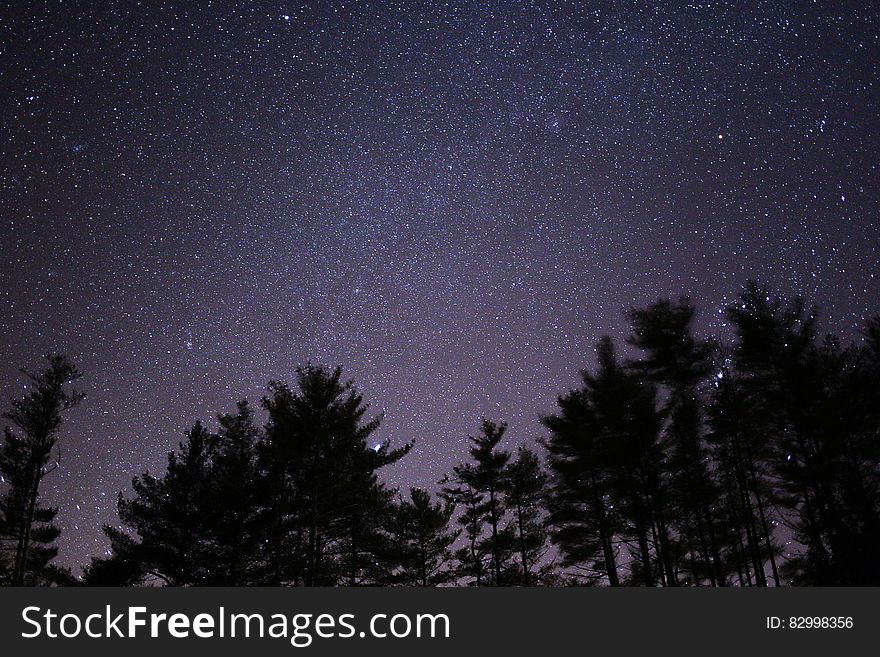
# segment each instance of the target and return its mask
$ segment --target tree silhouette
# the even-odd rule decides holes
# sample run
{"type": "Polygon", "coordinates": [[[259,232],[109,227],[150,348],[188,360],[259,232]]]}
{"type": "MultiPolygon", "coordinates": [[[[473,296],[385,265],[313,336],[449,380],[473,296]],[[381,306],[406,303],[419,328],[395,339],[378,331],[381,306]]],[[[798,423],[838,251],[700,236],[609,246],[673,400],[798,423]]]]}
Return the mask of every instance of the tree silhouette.
{"type": "Polygon", "coordinates": [[[47,356],[48,366],[37,375],[21,370],[29,377],[28,392],[23,398],[14,401],[2,417],[12,424],[4,430],[4,443],[0,456],[0,482],[5,483],[6,489],[0,501],[0,552],[5,556],[0,561],[0,579],[16,586],[63,582],[68,577],[63,571],[50,565],[58,552],[55,542],[61,531],[53,524],[58,509],[40,505],[40,488],[44,478],[59,466],[53,458],[64,413],[78,403],[84,396],[70,386],[81,375],[63,355],[47,356]]]}
{"type": "Polygon", "coordinates": [[[446,498],[466,506],[462,521],[468,533],[471,545],[469,554],[463,554],[465,571],[475,572],[478,584],[499,586],[509,583],[503,576],[513,548],[514,538],[512,528],[504,525],[504,497],[506,489],[507,465],[510,458],[510,451],[497,449],[506,431],[506,425],[483,419],[480,435],[470,437],[470,462],[453,468],[453,477],[444,490],[446,498]],[[488,557],[488,581],[482,582],[482,554],[488,557]]]}
{"type": "Polygon", "coordinates": [[[256,446],[262,432],[254,425],[253,412],[246,401],[240,401],[235,414],[222,415],[219,419],[220,426],[208,471],[207,504],[204,510],[203,522],[206,526],[206,556],[212,566],[207,583],[230,586],[254,584],[259,581],[263,543],[261,522],[264,516],[261,512],[263,493],[259,480],[256,446]]]}
{"type": "Polygon", "coordinates": [[[711,429],[707,436],[712,452],[718,479],[723,490],[723,501],[716,513],[716,517],[723,518],[728,527],[728,567],[735,572],[739,585],[767,586],[765,564],[769,561],[774,584],[779,587],[778,549],[773,540],[771,515],[781,500],[775,489],[771,471],[768,465],[774,459],[766,418],[762,416],[761,406],[750,402],[740,381],[740,374],[732,369],[729,356],[719,344],[719,369],[716,375],[715,389],[707,412],[711,429]]]}
{"type": "Polygon", "coordinates": [[[515,579],[523,586],[534,586],[540,577],[539,564],[546,551],[547,533],[543,523],[543,506],[547,489],[547,475],[542,468],[539,457],[526,446],[520,446],[516,453],[516,458],[506,467],[505,506],[512,516],[512,524],[519,561],[519,571],[515,579]]]}
{"type": "Polygon", "coordinates": [[[611,338],[604,338],[598,345],[599,367],[595,376],[583,371],[583,387],[558,398],[559,415],[548,415],[541,420],[550,431],[550,437],[545,441],[552,478],[548,500],[548,521],[553,541],[561,550],[564,565],[574,567],[577,573],[590,583],[604,576],[612,587],[621,585],[618,570],[618,549],[614,539],[622,520],[612,498],[612,441],[616,431],[614,424],[617,413],[606,404],[627,403],[626,398],[604,394],[605,390],[619,370],[611,338]]]}
{"type": "MultiPolygon", "coordinates": [[[[132,494],[118,496],[119,524],[105,527],[111,550],[84,568],[83,585],[260,585],[315,586],[405,585],[532,586],[538,585],[685,586],[878,585],[880,577],[880,316],[866,322],[859,342],[844,346],[836,335],[819,336],[817,314],[799,298],[785,299],[750,281],[725,311],[731,333],[701,339],[695,332],[696,311],[688,299],[662,300],[630,312],[629,358],[619,358],[610,337],[598,341],[596,365],[582,372],[580,386],[559,397],[557,411],[543,417],[545,461],[527,446],[506,450],[507,424],[484,420],[469,444],[468,458],[439,483],[436,502],[429,491],[413,488],[405,498],[382,481],[381,470],[409,454],[412,442],[397,448],[373,438],[381,423],[339,368],[299,367],[293,386],[272,381],[262,402],[267,422],[261,427],[246,400],[218,419],[215,432],[197,422],[169,458],[161,477],[145,473],[132,479],[132,494]]],[[[82,398],[69,384],[80,375],[64,357],[53,356],[7,413],[0,464],[0,584],[71,584],[72,575],[52,563],[57,553],[56,509],[40,504],[42,481],[58,464],[53,460],[63,415],[82,398]]]]}
{"type": "Polygon", "coordinates": [[[391,451],[387,442],[367,447],[367,440],[379,425],[379,419],[362,422],[367,407],[350,383],[340,383],[341,372],[309,367],[298,370],[296,392],[283,383],[271,383],[264,405],[270,418],[265,432],[256,427],[248,402],[239,402],[236,414],[221,415],[216,435],[197,423],[177,452],[169,454],[166,472],[160,479],[147,473],[133,479],[134,498],[119,497],[120,527],[104,528],[111,540],[112,557],[94,560],[86,574],[86,583],[138,582],[152,577],[172,586],[276,584],[309,585],[359,584],[379,582],[393,566],[386,562],[392,540],[384,529],[393,493],[378,481],[377,470],[404,457],[412,444],[391,451]]]}
{"type": "Polygon", "coordinates": [[[455,552],[455,557],[458,562],[458,577],[464,580],[466,585],[479,587],[485,584],[486,576],[487,544],[483,541],[484,521],[484,505],[485,495],[470,483],[475,478],[472,464],[467,463],[454,467],[453,472],[455,479],[447,477],[439,483],[443,486],[440,495],[452,506],[458,505],[461,510],[458,521],[462,528],[466,539],[466,545],[455,552]]]}
{"type": "Polygon", "coordinates": [[[726,584],[726,575],[720,552],[720,537],[713,519],[715,510],[719,505],[720,492],[713,479],[709,466],[702,434],[704,418],[703,405],[699,387],[707,378],[712,366],[710,345],[695,338],[692,331],[695,310],[688,299],[681,299],[676,303],[662,300],[645,309],[630,311],[633,332],[628,342],[642,350],[643,356],[629,366],[663,388],[665,398],[664,413],[665,417],[664,438],[668,447],[667,467],[670,475],[670,489],[676,509],[675,523],[685,551],[686,565],[697,579],[707,578],[713,586],[726,584]]]}
{"type": "Polygon", "coordinates": [[[871,337],[877,326],[868,323],[865,347],[842,350],[837,337],[829,336],[819,344],[816,335],[816,312],[807,310],[799,297],[787,303],[754,284],[748,284],[738,304],[730,306],[727,314],[738,334],[733,357],[746,405],[769,440],[764,459],[776,478],[798,540],[807,548],[788,568],[791,577],[805,584],[868,584],[880,582],[875,556],[878,545],[878,485],[876,436],[878,427],[876,420],[877,388],[870,385],[878,379],[874,347],[871,337]]]}
{"type": "Polygon", "coordinates": [[[294,392],[285,384],[274,382],[263,404],[270,415],[263,450],[266,475],[276,483],[271,504],[277,549],[273,554],[274,565],[270,569],[288,581],[308,586],[369,583],[382,575],[375,570],[376,563],[387,548],[387,540],[381,532],[392,493],[378,479],[377,470],[406,456],[413,443],[391,450],[387,442],[371,444],[367,441],[380,426],[381,417],[363,421],[368,408],[350,383],[341,383],[341,369],[330,371],[310,366],[297,371],[298,389],[294,392]]]}
{"type": "Polygon", "coordinates": [[[132,482],[134,497],[129,499],[120,494],[117,502],[121,527],[105,526],[111,545],[112,559],[93,562],[91,569],[96,577],[106,578],[111,575],[154,578],[172,586],[206,585],[213,582],[212,570],[216,567],[211,559],[210,534],[206,511],[219,502],[210,495],[212,460],[217,448],[217,437],[206,430],[201,423],[196,423],[176,452],[169,453],[165,475],[159,478],[146,473],[134,478],[132,482]]]}
{"type": "Polygon", "coordinates": [[[449,528],[455,507],[451,502],[441,503],[432,503],[430,494],[423,489],[411,488],[409,499],[400,499],[390,510],[387,529],[392,539],[390,561],[395,565],[387,582],[402,585],[428,587],[449,583],[455,579],[456,573],[449,565],[453,558],[451,548],[461,532],[449,528]]]}

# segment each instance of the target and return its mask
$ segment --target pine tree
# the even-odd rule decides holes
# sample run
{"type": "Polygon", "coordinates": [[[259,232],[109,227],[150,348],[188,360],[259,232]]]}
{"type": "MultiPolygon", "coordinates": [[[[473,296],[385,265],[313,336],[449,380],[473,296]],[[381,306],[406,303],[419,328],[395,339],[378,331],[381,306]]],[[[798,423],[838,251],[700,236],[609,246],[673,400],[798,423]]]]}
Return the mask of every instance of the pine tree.
{"type": "Polygon", "coordinates": [[[258,584],[262,553],[262,491],[259,485],[256,447],[261,433],[254,424],[253,412],[246,401],[240,401],[235,414],[219,416],[220,429],[209,470],[209,498],[215,501],[205,509],[205,521],[207,525],[207,551],[211,572],[207,583],[229,586],[258,584]]]}
{"type": "Polygon", "coordinates": [[[611,496],[613,477],[611,445],[601,403],[602,396],[596,393],[601,390],[604,373],[617,368],[611,338],[603,338],[597,348],[599,356],[599,373],[595,377],[586,371],[582,372],[583,387],[558,398],[559,414],[545,416],[541,421],[550,431],[550,436],[543,442],[547,450],[551,477],[548,499],[548,519],[552,540],[560,549],[563,565],[575,568],[576,577],[587,583],[594,583],[605,578],[611,586],[619,586],[618,553],[614,538],[620,525],[619,510],[615,509],[611,496]]]}
{"type": "Polygon", "coordinates": [[[146,473],[133,479],[134,498],[128,499],[120,493],[118,503],[120,527],[105,526],[105,532],[110,539],[113,563],[93,563],[92,569],[105,575],[109,573],[124,573],[156,579],[171,586],[206,585],[215,580],[212,570],[215,566],[210,557],[211,533],[207,510],[220,502],[211,495],[212,459],[217,449],[217,438],[197,422],[180,445],[178,451],[169,453],[165,475],[159,478],[146,473]]]}
{"type": "Polygon", "coordinates": [[[388,488],[378,478],[378,471],[383,467],[394,463],[407,454],[412,447],[411,443],[392,451],[387,441],[368,447],[363,439],[354,447],[350,466],[340,475],[345,487],[343,499],[344,503],[339,519],[339,527],[344,533],[337,549],[343,579],[341,583],[349,586],[372,585],[383,581],[388,575],[389,565],[387,556],[392,547],[392,540],[385,531],[388,521],[388,516],[393,510],[393,501],[396,491],[388,488]]]}
{"type": "Polygon", "coordinates": [[[513,549],[514,538],[512,528],[505,525],[504,496],[507,464],[510,458],[510,451],[497,449],[506,431],[506,423],[499,424],[483,419],[480,435],[470,437],[471,445],[469,451],[471,462],[453,468],[454,475],[451,484],[446,487],[444,493],[448,499],[464,503],[466,512],[462,518],[472,543],[469,554],[464,554],[466,569],[476,568],[480,584],[499,586],[511,583],[502,578],[513,549]],[[481,567],[483,553],[488,556],[488,580],[483,583],[481,567]]]}
{"type": "Polygon", "coordinates": [[[64,414],[84,397],[70,386],[81,375],[63,355],[47,356],[48,366],[38,374],[25,373],[30,380],[29,391],[23,398],[13,401],[10,409],[2,415],[12,426],[5,429],[3,449],[0,453],[0,479],[6,489],[0,501],[0,551],[5,555],[0,564],[6,563],[5,572],[0,571],[0,576],[8,583],[16,586],[55,583],[68,579],[65,573],[50,564],[58,552],[55,543],[61,531],[54,525],[57,509],[40,505],[40,487],[46,476],[58,467],[58,461],[53,459],[64,414]]]}
{"type": "Polygon", "coordinates": [[[144,571],[140,562],[134,559],[109,552],[105,557],[93,557],[89,564],[85,566],[79,582],[80,586],[93,587],[134,587],[143,585],[147,575],[144,571]]]}
{"type": "Polygon", "coordinates": [[[816,311],[807,311],[801,298],[786,302],[753,283],[748,284],[738,303],[729,307],[727,313],[739,336],[734,355],[740,387],[750,414],[770,443],[764,453],[765,466],[780,483],[781,500],[794,516],[795,537],[807,548],[785,568],[798,583],[825,585],[866,584],[880,582],[875,556],[878,546],[878,532],[876,420],[870,420],[878,401],[876,389],[871,387],[871,340],[861,349],[842,349],[838,338],[830,336],[820,343],[816,336],[816,311]]]}
{"type": "Polygon", "coordinates": [[[302,584],[307,586],[368,583],[380,574],[373,569],[387,545],[381,531],[392,493],[378,480],[377,471],[408,454],[412,444],[391,450],[387,442],[369,445],[370,436],[379,428],[381,417],[363,421],[368,408],[350,382],[341,383],[341,370],[327,371],[322,368],[310,366],[297,371],[298,390],[294,392],[284,383],[272,383],[264,404],[270,416],[263,448],[263,470],[274,484],[271,505],[275,512],[269,525],[275,527],[274,544],[270,566],[276,580],[302,584]]]}
{"type": "Polygon", "coordinates": [[[643,351],[643,357],[630,365],[650,381],[663,386],[666,393],[665,413],[667,418],[665,433],[669,451],[668,466],[670,470],[672,490],[678,508],[676,518],[678,531],[688,549],[687,564],[698,581],[705,578],[714,586],[723,586],[728,582],[721,551],[721,540],[712,516],[720,505],[720,490],[713,479],[703,434],[704,414],[700,385],[706,382],[712,366],[710,344],[695,339],[692,330],[695,311],[689,300],[685,298],[675,303],[663,299],[645,309],[630,311],[633,332],[628,341],[643,351]]]}
{"type": "Polygon", "coordinates": [[[598,419],[606,446],[602,453],[608,458],[609,478],[609,497],[619,517],[618,533],[630,549],[630,584],[649,586],[676,586],[678,582],[676,568],[677,545],[671,533],[670,518],[673,512],[669,501],[668,480],[668,457],[661,439],[662,414],[657,407],[656,388],[619,364],[610,343],[602,343],[599,347],[599,372],[586,380],[588,394],[598,419]]]}
{"type": "Polygon", "coordinates": [[[462,511],[457,520],[463,529],[466,545],[455,551],[455,557],[458,563],[457,573],[459,578],[464,580],[466,585],[479,587],[486,584],[486,572],[487,562],[486,546],[482,538],[483,534],[484,506],[485,495],[470,484],[474,478],[472,464],[466,463],[453,468],[454,479],[448,476],[441,481],[441,497],[453,506],[458,506],[462,511]]]}
{"type": "Polygon", "coordinates": [[[461,532],[450,529],[450,524],[455,508],[451,502],[441,503],[432,503],[430,494],[423,489],[411,488],[409,500],[401,498],[392,509],[389,517],[388,530],[393,539],[392,558],[395,565],[388,582],[408,586],[432,587],[448,583],[455,579],[456,573],[449,565],[453,558],[451,548],[461,532]]]}
{"type": "Polygon", "coordinates": [[[239,402],[236,413],[219,416],[220,431],[216,434],[207,431],[200,422],[196,423],[176,452],[169,453],[165,474],[158,478],[146,473],[133,479],[134,498],[128,499],[120,494],[118,505],[121,527],[104,527],[111,543],[110,556],[92,561],[82,580],[88,585],[131,585],[155,579],[173,586],[206,585],[245,585],[259,583],[263,554],[260,480],[257,476],[256,447],[260,434],[253,422],[253,414],[247,402],[239,402]]]}
{"type": "MultiPolygon", "coordinates": [[[[749,435],[763,437],[763,444],[745,439],[744,450],[752,452],[754,458],[769,464],[774,474],[780,475],[782,501],[788,506],[803,511],[797,532],[808,546],[809,557],[823,573],[820,577],[832,581],[830,555],[827,551],[822,520],[814,511],[820,503],[822,486],[815,477],[823,468],[819,452],[814,449],[803,414],[820,405],[820,384],[810,366],[812,347],[815,337],[815,318],[807,313],[801,300],[797,299],[787,305],[756,284],[749,282],[737,303],[729,306],[726,314],[736,331],[738,340],[732,355],[735,371],[731,381],[741,399],[742,408],[748,411],[749,435]]],[[[763,585],[766,580],[762,563],[755,573],[757,585],[763,585]]],[[[751,530],[757,534],[760,541],[761,528],[751,530]]]]}
{"type": "Polygon", "coordinates": [[[505,475],[505,506],[512,517],[511,523],[515,534],[515,540],[519,561],[516,581],[523,586],[533,586],[539,583],[539,561],[546,551],[547,533],[543,523],[543,506],[547,490],[547,476],[536,453],[524,446],[519,446],[516,457],[508,466],[505,475]]]}
{"type": "Polygon", "coordinates": [[[723,492],[724,501],[716,515],[727,528],[729,569],[735,571],[741,586],[766,586],[765,562],[769,561],[775,585],[780,585],[777,557],[778,550],[773,540],[771,512],[781,501],[774,488],[774,483],[766,463],[773,457],[766,424],[759,407],[750,404],[740,384],[739,375],[730,365],[730,356],[722,351],[719,343],[720,364],[710,405],[707,410],[711,430],[707,437],[712,450],[716,470],[723,492]]]}

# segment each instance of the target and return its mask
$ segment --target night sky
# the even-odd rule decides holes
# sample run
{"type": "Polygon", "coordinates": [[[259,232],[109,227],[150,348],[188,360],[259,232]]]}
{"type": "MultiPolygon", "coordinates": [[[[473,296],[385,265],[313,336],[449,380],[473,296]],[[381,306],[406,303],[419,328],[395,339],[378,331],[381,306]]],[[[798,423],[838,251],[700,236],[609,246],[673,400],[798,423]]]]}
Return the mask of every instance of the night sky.
{"type": "Polygon", "coordinates": [[[0,400],[23,394],[18,367],[38,368],[44,352],[65,352],[82,371],[86,401],[71,413],[62,435],[61,467],[45,481],[47,499],[61,505],[62,563],[75,567],[107,549],[99,525],[115,520],[116,493],[144,470],[162,471],[166,455],[197,417],[211,421],[243,397],[258,401],[269,378],[290,380],[297,364],[341,365],[385,420],[378,437],[417,442],[413,452],[387,474],[391,484],[432,486],[464,455],[481,416],[509,421],[511,441],[532,440],[542,432],[538,419],[594,360],[593,345],[602,333],[625,338],[624,310],[663,296],[688,293],[699,306],[703,331],[724,330],[718,313],[750,276],[823,305],[823,327],[854,339],[864,317],[880,311],[880,87],[880,10],[876,3],[446,2],[319,3],[24,3],[0,17],[0,400]]]}

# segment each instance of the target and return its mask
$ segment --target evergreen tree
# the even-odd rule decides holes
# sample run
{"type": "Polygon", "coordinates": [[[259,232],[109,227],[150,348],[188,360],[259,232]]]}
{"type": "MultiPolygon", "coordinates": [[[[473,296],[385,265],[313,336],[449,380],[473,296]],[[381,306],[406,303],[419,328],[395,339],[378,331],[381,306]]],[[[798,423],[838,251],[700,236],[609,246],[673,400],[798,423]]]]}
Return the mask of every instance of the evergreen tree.
{"type": "Polygon", "coordinates": [[[593,583],[605,577],[611,586],[619,586],[618,557],[615,535],[620,525],[619,510],[615,510],[611,496],[613,475],[609,435],[611,429],[606,425],[601,400],[611,398],[596,394],[601,390],[605,373],[617,369],[611,338],[605,338],[598,344],[599,374],[595,377],[586,371],[582,372],[583,387],[558,398],[559,414],[546,416],[541,421],[551,432],[544,444],[548,452],[548,462],[552,476],[548,496],[548,519],[552,540],[560,549],[563,565],[575,568],[575,577],[587,583],[593,583]]]}
{"type": "Polygon", "coordinates": [[[795,537],[807,547],[787,569],[794,580],[808,584],[867,584],[880,582],[876,558],[878,527],[876,448],[877,422],[870,418],[878,400],[876,388],[871,388],[871,340],[862,348],[841,349],[839,340],[831,335],[820,344],[816,337],[815,312],[807,312],[801,299],[785,302],[750,282],[737,304],[728,307],[728,315],[739,337],[733,355],[745,404],[770,442],[764,457],[779,485],[785,506],[794,514],[795,537]]]}
{"type": "Polygon", "coordinates": [[[134,587],[143,585],[147,575],[139,561],[124,555],[132,553],[128,551],[114,554],[108,550],[108,555],[103,557],[93,557],[88,565],[83,569],[83,573],[79,581],[80,585],[90,587],[134,587]]]}
{"type": "Polygon", "coordinates": [[[630,365],[650,381],[663,386],[666,394],[665,414],[667,419],[665,433],[668,446],[668,467],[676,507],[676,525],[687,551],[687,564],[698,581],[705,578],[714,586],[726,585],[727,577],[721,552],[722,542],[713,518],[720,505],[720,490],[713,479],[703,434],[704,412],[700,385],[707,380],[712,366],[710,344],[695,339],[692,328],[695,311],[687,298],[674,303],[662,299],[648,308],[630,311],[633,332],[628,341],[643,351],[643,357],[630,365]]]}
{"type": "Polygon", "coordinates": [[[134,577],[155,579],[172,586],[206,585],[215,581],[211,547],[211,533],[207,510],[222,502],[211,495],[212,460],[217,448],[217,437],[206,430],[201,423],[196,423],[176,452],[169,452],[166,471],[163,477],[157,478],[147,473],[134,478],[132,482],[135,497],[128,499],[120,493],[118,503],[121,527],[104,526],[111,543],[112,563],[92,563],[95,578],[113,573],[129,573],[134,577]]]}
{"type": "Polygon", "coordinates": [[[515,535],[516,549],[519,561],[516,581],[523,586],[532,586],[539,583],[539,561],[546,551],[547,533],[543,523],[543,507],[547,484],[547,476],[536,453],[524,446],[519,446],[515,457],[506,470],[505,505],[512,517],[512,525],[515,535]]]}
{"type": "Polygon", "coordinates": [[[400,499],[390,511],[388,530],[393,539],[392,556],[395,566],[388,582],[408,586],[430,587],[449,583],[455,579],[457,573],[448,566],[453,558],[451,547],[461,532],[449,528],[455,507],[451,502],[442,503],[432,503],[430,494],[423,489],[411,488],[409,499],[400,499]]]}
{"type": "Polygon", "coordinates": [[[252,410],[246,401],[240,401],[236,413],[219,416],[219,431],[209,470],[208,497],[213,500],[204,510],[208,544],[206,548],[211,573],[208,583],[229,586],[248,585],[258,583],[261,562],[263,541],[261,521],[264,516],[261,512],[262,493],[259,484],[256,447],[261,433],[254,423],[252,410]]]}
{"type": "Polygon", "coordinates": [[[204,585],[245,585],[259,583],[263,554],[260,497],[260,482],[257,477],[256,448],[260,433],[253,423],[253,414],[247,402],[239,402],[237,413],[219,416],[219,434],[209,433],[200,422],[195,425],[177,451],[169,454],[166,471],[160,479],[147,473],[133,479],[134,498],[127,499],[121,495],[118,503],[121,527],[104,527],[111,542],[111,556],[93,560],[82,580],[89,585],[130,585],[153,579],[175,586],[204,585]]]}
{"type": "Polygon", "coordinates": [[[395,450],[390,450],[388,441],[368,447],[363,443],[359,444],[352,454],[352,463],[341,476],[345,485],[344,504],[339,519],[339,529],[344,533],[338,548],[339,560],[343,579],[340,583],[350,586],[379,583],[387,578],[390,565],[387,556],[392,549],[393,542],[385,530],[388,523],[388,516],[393,510],[393,501],[396,491],[387,488],[378,478],[378,470],[399,460],[411,449],[411,443],[395,450]]]}
{"type": "Polygon", "coordinates": [[[462,554],[466,570],[477,570],[479,584],[498,586],[510,583],[502,577],[513,550],[514,538],[512,528],[505,526],[504,492],[506,484],[507,465],[511,452],[497,448],[506,430],[506,423],[497,424],[484,418],[481,427],[481,435],[470,437],[471,445],[469,451],[471,462],[453,468],[452,482],[444,490],[447,499],[464,503],[465,512],[461,520],[468,531],[472,546],[467,554],[462,554]],[[482,557],[484,553],[488,558],[488,578],[486,582],[482,581],[482,557]]]}
{"type": "Polygon", "coordinates": [[[30,380],[29,391],[23,398],[13,401],[9,410],[2,415],[12,425],[5,428],[3,449],[0,453],[0,481],[5,487],[0,503],[0,581],[17,586],[65,582],[70,576],[50,564],[57,554],[55,543],[61,531],[53,524],[58,509],[40,505],[40,487],[46,476],[58,467],[58,460],[53,460],[64,413],[78,403],[83,396],[70,386],[81,375],[63,355],[47,356],[48,366],[38,374],[25,373],[30,380]]]}
{"type": "Polygon", "coordinates": [[[472,465],[468,463],[457,466],[453,469],[455,480],[447,476],[441,482],[441,496],[450,504],[463,509],[457,521],[463,528],[466,544],[455,552],[455,557],[458,563],[458,577],[464,580],[466,585],[479,587],[486,584],[486,545],[482,539],[483,533],[484,505],[485,495],[470,484],[474,478],[472,465]]]}
{"type": "Polygon", "coordinates": [[[147,473],[133,480],[134,496],[130,499],[120,496],[119,513],[122,526],[104,528],[111,540],[112,557],[93,561],[85,576],[86,583],[136,582],[157,579],[169,585],[228,585],[273,584],[318,585],[375,583],[385,578],[392,539],[385,530],[393,493],[378,480],[377,470],[402,458],[412,445],[392,450],[387,442],[367,447],[367,440],[379,424],[379,419],[362,422],[367,408],[349,383],[340,383],[340,372],[309,367],[298,371],[298,390],[294,392],[284,384],[273,383],[264,404],[270,415],[265,433],[256,428],[249,404],[240,402],[236,413],[220,416],[218,434],[210,434],[199,422],[177,452],[169,454],[167,470],[160,479],[147,473]]]}
{"type": "Polygon", "coordinates": [[[728,528],[727,551],[730,571],[735,571],[740,586],[767,586],[765,564],[769,561],[775,585],[780,584],[777,562],[778,549],[773,540],[771,512],[781,501],[775,490],[772,475],[766,465],[772,455],[767,426],[759,408],[750,405],[739,381],[739,374],[731,368],[729,356],[720,350],[720,362],[713,395],[708,409],[711,431],[707,437],[712,449],[717,474],[723,490],[723,502],[716,517],[722,518],[728,528]]]}
{"type": "Polygon", "coordinates": [[[341,382],[341,370],[328,371],[310,366],[297,371],[298,390],[294,392],[285,383],[272,383],[264,404],[269,416],[265,442],[262,447],[264,472],[273,484],[271,526],[275,528],[274,545],[269,569],[277,583],[285,581],[309,586],[368,583],[380,575],[374,568],[388,544],[381,531],[392,495],[378,479],[377,470],[406,456],[412,443],[391,451],[387,442],[369,445],[368,441],[379,426],[381,417],[363,421],[368,408],[350,382],[341,382]]]}
{"type": "Polygon", "coordinates": [[[657,409],[656,388],[619,364],[610,343],[603,343],[599,346],[599,370],[596,376],[587,379],[587,393],[595,411],[602,437],[607,444],[601,453],[608,459],[608,495],[619,518],[618,533],[630,549],[629,562],[630,575],[629,584],[649,586],[678,586],[678,577],[676,568],[678,545],[671,533],[670,520],[672,513],[668,488],[668,457],[661,439],[662,413],[657,409]]]}

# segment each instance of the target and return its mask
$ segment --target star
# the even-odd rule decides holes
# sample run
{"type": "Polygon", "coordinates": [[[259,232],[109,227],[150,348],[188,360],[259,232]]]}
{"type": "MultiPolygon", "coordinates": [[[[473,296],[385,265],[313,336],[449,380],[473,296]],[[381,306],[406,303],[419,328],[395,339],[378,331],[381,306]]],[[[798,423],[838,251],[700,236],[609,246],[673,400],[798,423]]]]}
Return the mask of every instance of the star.
{"type": "Polygon", "coordinates": [[[596,363],[595,343],[606,333],[626,349],[626,311],[665,296],[689,295],[697,308],[700,334],[725,338],[731,329],[722,312],[750,277],[820,305],[823,329],[854,340],[880,297],[880,228],[876,179],[876,80],[868,64],[877,27],[840,2],[823,8],[754,3],[698,20],[693,11],[657,2],[649,12],[627,2],[610,14],[578,3],[561,3],[550,12],[540,3],[425,3],[417,9],[384,3],[281,5],[268,9],[232,0],[222,12],[174,12],[159,2],[113,15],[120,29],[97,30],[88,20],[50,20],[26,8],[10,17],[3,59],[14,72],[3,120],[3,210],[0,249],[0,377],[7,401],[22,393],[19,366],[33,367],[46,350],[64,351],[84,373],[87,397],[65,428],[62,465],[48,483],[65,539],[58,564],[77,570],[107,547],[101,525],[117,526],[116,493],[129,493],[134,474],[160,471],[191,419],[211,423],[245,397],[258,406],[269,380],[293,381],[298,365],[340,365],[382,421],[378,445],[416,442],[389,478],[394,486],[436,488],[436,482],[467,456],[467,440],[484,416],[508,422],[510,446],[536,443],[540,417],[596,363]]]}

